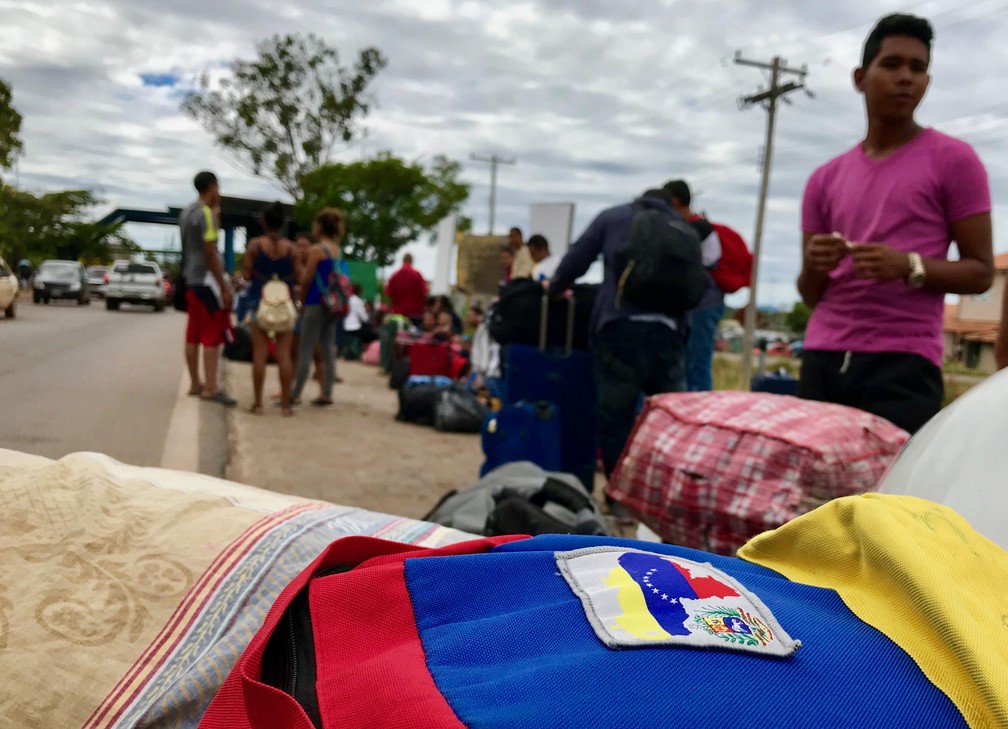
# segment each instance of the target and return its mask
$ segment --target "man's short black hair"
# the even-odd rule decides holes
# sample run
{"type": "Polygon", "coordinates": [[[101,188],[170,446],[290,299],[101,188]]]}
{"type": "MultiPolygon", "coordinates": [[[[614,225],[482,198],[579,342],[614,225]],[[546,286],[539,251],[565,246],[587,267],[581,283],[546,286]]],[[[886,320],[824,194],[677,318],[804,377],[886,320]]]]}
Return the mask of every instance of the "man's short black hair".
{"type": "Polygon", "coordinates": [[[534,248],[538,249],[549,250],[549,245],[547,240],[542,234],[533,234],[528,240],[526,245],[530,248],[534,248]]]}
{"type": "Polygon", "coordinates": [[[523,233],[519,227],[511,227],[509,233],[518,233],[520,237],[523,233]]]}
{"type": "Polygon", "coordinates": [[[867,38],[864,45],[861,64],[861,68],[866,69],[880,53],[883,40],[888,37],[899,36],[911,37],[921,41],[928,48],[928,57],[930,61],[932,43],[934,36],[934,31],[929,21],[924,18],[908,14],[897,13],[888,15],[880,19],[867,38]]]}
{"type": "Polygon", "coordinates": [[[643,197],[655,198],[660,200],[671,206],[673,203],[673,197],[666,189],[660,188],[652,188],[644,192],[642,196],[643,197]]]}
{"type": "Polygon", "coordinates": [[[687,183],[684,180],[679,179],[670,181],[665,184],[663,189],[674,199],[684,206],[689,207],[691,203],[691,192],[687,183]]]}
{"type": "Polygon", "coordinates": [[[207,171],[200,171],[194,178],[193,184],[198,193],[202,195],[212,186],[218,183],[217,177],[213,172],[207,171]]]}

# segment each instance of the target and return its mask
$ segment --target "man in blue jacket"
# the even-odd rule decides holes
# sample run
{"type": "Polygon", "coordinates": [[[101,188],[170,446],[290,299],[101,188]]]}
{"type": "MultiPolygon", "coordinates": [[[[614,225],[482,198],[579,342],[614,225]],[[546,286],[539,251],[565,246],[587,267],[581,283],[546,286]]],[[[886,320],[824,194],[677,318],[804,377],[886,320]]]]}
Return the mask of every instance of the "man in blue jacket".
{"type": "Polygon", "coordinates": [[[673,210],[671,193],[659,189],[648,191],[636,201],[603,210],[592,222],[562,260],[549,286],[550,295],[561,296],[602,254],[604,261],[604,280],[592,313],[593,350],[597,400],[597,415],[599,439],[606,476],[610,476],[631,433],[641,395],[685,391],[685,321],[641,309],[624,300],[616,304],[617,285],[621,274],[616,257],[628,242],[635,205],[664,211],[671,219],[684,220],[673,210]]]}

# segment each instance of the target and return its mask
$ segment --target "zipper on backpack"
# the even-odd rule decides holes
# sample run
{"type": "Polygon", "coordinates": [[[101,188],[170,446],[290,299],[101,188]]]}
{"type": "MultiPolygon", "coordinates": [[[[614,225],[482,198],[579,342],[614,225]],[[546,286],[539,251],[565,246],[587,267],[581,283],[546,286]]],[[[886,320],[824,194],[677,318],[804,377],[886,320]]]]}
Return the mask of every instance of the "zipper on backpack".
{"type": "Polygon", "coordinates": [[[298,673],[298,645],[294,621],[293,613],[288,612],[285,616],[285,621],[288,627],[288,646],[289,650],[287,654],[289,658],[285,672],[285,679],[283,690],[287,693],[293,696],[296,692],[298,673]]]}
{"type": "MultiPolygon", "coordinates": [[[[287,693],[300,705],[316,729],[323,729],[316,686],[318,673],[309,601],[309,584],[293,599],[284,614],[281,623],[283,628],[273,633],[264,650],[262,676],[263,682],[287,693]]],[[[351,571],[357,564],[341,564],[321,570],[312,576],[311,580],[351,571]]]]}

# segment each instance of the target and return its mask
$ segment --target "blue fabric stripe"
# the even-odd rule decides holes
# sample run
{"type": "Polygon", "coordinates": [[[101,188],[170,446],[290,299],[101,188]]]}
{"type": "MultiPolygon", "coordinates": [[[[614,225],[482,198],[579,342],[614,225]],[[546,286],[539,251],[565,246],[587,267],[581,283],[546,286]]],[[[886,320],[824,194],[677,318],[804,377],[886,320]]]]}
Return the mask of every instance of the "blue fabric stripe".
{"type": "Polygon", "coordinates": [[[604,538],[548,536],[503,545],[490,554],[406,561],[406,578],[428,664],[434,680],[464,724],[475,729],[536,726],[562,727],[785,727],[789,729],[835,727],[945,728],[967,726],[949,699],[936,689],[897,645],[851,613],[833,591],[790,582],[775,572],[740,560],[675,547],[604,538]],[[682,648],[608,650],[593,633],[581,605],[557,570],[553,552],[600,545],[626,545],[714,564],[759,596],[793,638],[803,641],[803,648],[790,659],[763,658],[750,654],[682,648]]]}

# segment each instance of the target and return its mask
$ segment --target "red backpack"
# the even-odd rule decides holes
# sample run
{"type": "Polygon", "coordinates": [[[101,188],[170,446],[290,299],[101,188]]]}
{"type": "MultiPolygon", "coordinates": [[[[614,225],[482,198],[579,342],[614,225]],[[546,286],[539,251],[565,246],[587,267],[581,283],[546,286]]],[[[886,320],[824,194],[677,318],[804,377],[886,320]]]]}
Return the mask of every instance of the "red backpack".
{"type": "Polygon", "coordinates": [[[711,223],[721,242],[721,257],[717,266],[712,272],[712,277],[724,293],[732,293],[751,285],[753,268],[753,257],[744,240],[738,232],[728,226],[717,223],[711,223]]]}

